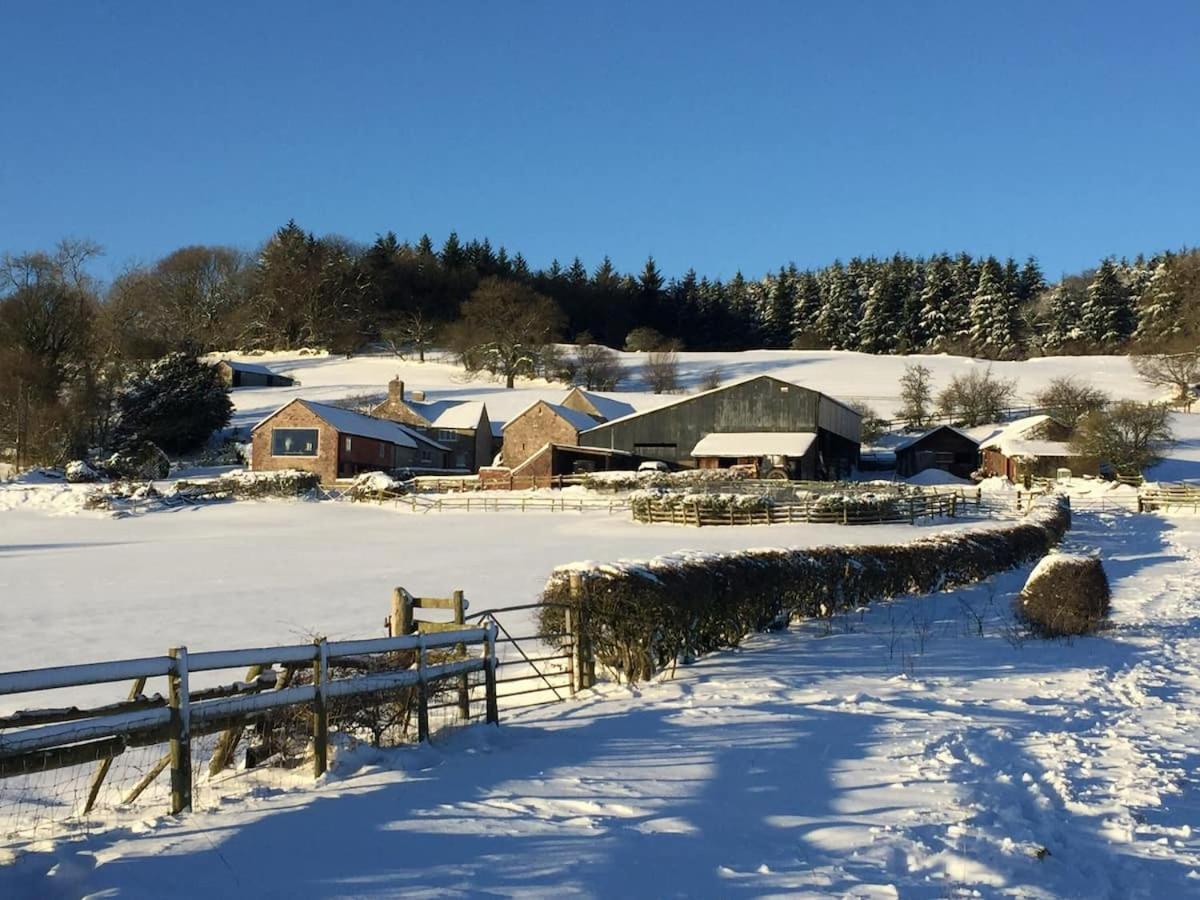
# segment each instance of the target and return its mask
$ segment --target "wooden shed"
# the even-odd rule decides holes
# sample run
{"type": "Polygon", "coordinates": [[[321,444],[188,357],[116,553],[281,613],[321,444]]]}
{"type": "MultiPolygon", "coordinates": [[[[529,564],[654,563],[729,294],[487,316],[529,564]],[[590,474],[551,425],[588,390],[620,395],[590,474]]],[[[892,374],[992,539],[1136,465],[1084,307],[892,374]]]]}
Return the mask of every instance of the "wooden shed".
{"type": "Polygon", "coordinates": [[[1029,478],[1055,478],[1060,469],[1070,470],[1073,475],[1098,475],[1101,462],[1097,458],[1080,456],[1073,452],[1069,442],[1072,430],[1070,426],[1047,415],[1037,415],[1018,420],[996,429],[981,441],[983,460],[982,468],[987,474],[1004,477],[1013,482],[1019,482],[1029,478]]]}
{"type": "Polygon", "coordinates": [[[940,469],[962,478],[967,478],[979,468],[979,445],[973,438],[949,425],[941,425],[897,446],[895,450],[895,464],[897,476],[909,477],[927,469],[940,469]]]}

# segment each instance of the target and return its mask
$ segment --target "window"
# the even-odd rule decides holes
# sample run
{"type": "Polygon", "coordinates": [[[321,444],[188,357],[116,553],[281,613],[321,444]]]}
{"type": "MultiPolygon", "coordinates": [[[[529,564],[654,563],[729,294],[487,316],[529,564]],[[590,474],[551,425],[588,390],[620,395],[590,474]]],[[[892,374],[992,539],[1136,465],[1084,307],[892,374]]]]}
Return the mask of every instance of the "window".
{"type": "Polygon", "coordinates": [[[344,443],[345,449],[348,452],[352,450],[352,438],[346,435],[344,443]]]}
{"type": "Polygon", "coordinates": [[[420,454],[420,462],[427,465],[432,463],[432,455],[431,451],[423,449],[420,454]]]}
{"type": "Polygon", "coordinates": [[[437,441],[443,443],[455,443],[458,438],[457,432],[451,430],[439,429],[437,432],[437,441]]]}
{"type": "Polygon", "coordinates": [[[385,446],[382,442],[378,444],[379,458],[382,459],[385,457],[385,446]]]}
{"type": "Polygon", "coordinates": [[[278,428],[272,430],[272,456],[297,456],[314,457],[318,455],[318,429],[290,429],[278,428]]]}

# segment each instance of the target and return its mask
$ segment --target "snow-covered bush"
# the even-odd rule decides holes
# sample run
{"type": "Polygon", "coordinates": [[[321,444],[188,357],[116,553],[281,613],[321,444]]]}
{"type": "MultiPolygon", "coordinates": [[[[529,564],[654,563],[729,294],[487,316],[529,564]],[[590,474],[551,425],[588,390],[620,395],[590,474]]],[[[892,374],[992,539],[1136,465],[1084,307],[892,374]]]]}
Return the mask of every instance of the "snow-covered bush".
{"type": "Polygon", "coordinates": [[[823,615],[909,592],[925,593],[975,582],[1040,557],[1060,540],[1070,526],[1070,509],[1064,499],[1044,498],[1021,522],[992,530],[940,535],[898,545],[738,551],[730,553],[693,553],[611,565],[583,564],[556,568],[543,591],[540,618],[543,633],[563,636],[563,605],[573,606],[587,619],[588,636],[599,660],[630,681],[645,680],[674,660],[737,645],[746,634],[783,624],[793,617],[823,615]],[[581,575],[581,591],[577,596],[569,586],[572,572],[581,575]]]}
{"type": "Polygon", "coordinates": [[[1098,629],[1108,614],[1111,596],[1109,583],[1100,558],[1090,556],[1054,553],[1043,558],[1030,575],[1015,604],[1017,616],[1025,621],[1035,633],[1047,637],[1056,637],[1087,634],[1098,629]]]}
{"type": "Polygon", "coordinates": [[[892,520],[901,518],[899,494],[876,494],[872,493],[852,494],[834,493],[830,494],[817,494],[812,504],[813,513],[829,513],[862,518],[879,518],[883,520],[892,520]]]}
{"type": "Polygon", "coordinates": [[[383,472],[363,472],[356,476],[348,490],[348,494],[353,501],[379,500],[404,494],[408,491],[405,483],[383,472]]]}
{"type": "Polygon", "coordinates": [[[66,481],[73,483],[93,483],[99,481],[102,475],[85,460],[76,460],[67,464],[64,471],[66,481]]]}
{"type": "Polygon", "coordinates": [[[773,504],[769,497],[747,494],[678,492],[659,489],[644,489],[633,492],[629,497],[634,519],[645,519],[649,517],[652,508],[665,509],[683,509],[714,513],[727,513],[731,511],[751,512],[765,510],[773,504]]]}
{"type": "Polygon", "coordinates": [[[132,377],[118,399],[117,441],[120,445],[150,441],[172,453],[188,452],[204,445],[213,432],[227,426],[233,409],[228,390],[217,368],[184,353],[175,353],[158,360],[146,371],[132,377]]]}
{"type": "Polygon", "coordinates": [[[716,484],[746,480],[752,476],[744,469],[689,469],[672,472],[650,471],[613,471],[592,473],[584,476],[582,484],[588,489],[603,492],[619,492],[656,487],[684,487],[697,484],[716,484]]]}
{"type": "Polygon", "coordinates": [[[238,471],[229,473],[212,482],[214,490],[226,493],[230,496],[240,499],[255,499],[275,497],[300,497],[320,487],[320,478],[317,474],[299,470],[290,469],[274,471],[238,471]]]}
{"type": "Polygon", "coordinates": [[[161,448],[149,441],[142,441],[129,445],[124,449],[113,454],[101,465],[105,475],[113,479],[149,480],[168,477],[170,470],[170,461],[161,448]]]}

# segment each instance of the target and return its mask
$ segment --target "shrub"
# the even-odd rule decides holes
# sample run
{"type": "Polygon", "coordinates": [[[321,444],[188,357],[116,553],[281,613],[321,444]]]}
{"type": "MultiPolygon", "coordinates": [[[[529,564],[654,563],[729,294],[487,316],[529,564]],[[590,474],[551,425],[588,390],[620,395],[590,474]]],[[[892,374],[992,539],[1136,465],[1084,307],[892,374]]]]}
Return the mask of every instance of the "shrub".
{"type": "Polygon", "coordinates": [[[1086,634],[1096,631],[1109,612],[1111,594],[1109,584],[1100,559],[1096,557],[1055,553],[1043,558],[1030,575],[1016,602],[1016,614],[1036,633],[1046,638],[1086,634]]]}
{"type": "Polygon", "coordinates": [[[1139,474],[1159,460],[1165,452],[1174,442],[1170,411],[1166,406],[1155,404],[1141,404],[1134,401],[1119,401],[1104,409],[1089,413],[1081,419],[1072,437],[1072,449],[1080,455],[1096,458],[1124,474],[1139,474]]]}
{"type": "Polygon", "coordinates": [[[553,572],[542,593],[541,632],[559,636],[565,645],[563,606],[573,606],[587,621],[588,636],[599,660],[630,682],[647,679],[674,660],[737,645],[746,634],[780,625],[797,616],[829,615],[836,610],[910,592],[925,593],[975,582],[1042,556],[1070,528],[1070,510],[1064,499],[1040,500],[1024,521],[1004,528],[936,536],[901,545],[755,550],[727,553],[687,553],[640,562],[561,567],[553,572]],[[581,591],[575,595],[570,584],[573,572],[581,577],[581,591]]]}
{"type": "Polygon", "coordinates": [[[363,501],[378,500],[400,495],[407,493],[408,488],[405,483],[383,472],[365,472],[357,475],[348,490],[348,494],[352,501],[363,501]]]}
{"type": "Polygon", "coordinates": [[[113,454],[102,465],[104,474],[113,479],[149,480],[168,477],[170,470],[170,462],[164,451],[151,441],[139,441],[128,445],[122,450],[113,454]]]}
{"type": "Polygon", "coordinates": [[[64,471],[66,481],[70,483],[93,483],[99,480],[101,476],[89,463],[84,460],[76,460],[67,464],[64,471]]]}
{"type": "Polygon", "coordinates": [[[318,474],[297,470],[280,470],[263,472],[243,471],[232,472],[220,478],[201,483],[178,481],[174,487],[175,494],[193,499],[233,497],[239,499],[257,499],[275,497],[287,498],[303,496],[321,486],[318,474]]]}
{"type": "Polygon", "coordinates": [[[186,354],[176,353],[158,360],[145,373],[132,378],[118,399],[119,416],[116,431],[118,445],[123,446],[150,441],[170,453],[188,452],[203,446],[214,432],[228,425],[233,408],[228,391],[217,368],[186,354]]]}
{"type": "Polygon", "coordinates": [[[1005,408],[1011,405],[1016,382],[994,376],[990,367],[984,371],[973,371],[954,376],[948,386],[938,394],[938,408],[943,415],[962,425],[972,426],[999,421],[1005,408]]]}

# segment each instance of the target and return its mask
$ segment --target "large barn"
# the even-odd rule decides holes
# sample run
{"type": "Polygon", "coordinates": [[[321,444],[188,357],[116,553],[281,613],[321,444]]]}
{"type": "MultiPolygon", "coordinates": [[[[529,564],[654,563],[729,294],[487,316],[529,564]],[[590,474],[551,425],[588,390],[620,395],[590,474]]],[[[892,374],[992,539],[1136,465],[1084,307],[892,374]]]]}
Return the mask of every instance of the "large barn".
{"type": "Polygon", "coordinates": [[[578,444],[663,461],[675,467],[724,468],[740,464],[754,464],[761,475],[806,480],[846,477],[858,464],[862,416],[856,411],[823,393],[762,374],[644,411],[628,414],[580,432],[578,444]]]}

